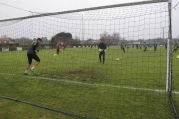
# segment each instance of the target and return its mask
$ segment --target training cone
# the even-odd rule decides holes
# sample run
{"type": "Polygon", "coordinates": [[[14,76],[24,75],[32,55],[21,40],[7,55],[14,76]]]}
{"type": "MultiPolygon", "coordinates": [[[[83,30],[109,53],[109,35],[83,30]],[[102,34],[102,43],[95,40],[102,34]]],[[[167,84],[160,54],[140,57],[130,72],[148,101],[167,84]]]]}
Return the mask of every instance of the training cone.
{"type": "Polygon", "coordinates": [[[119,58],[116,58],[116,60],[119,60],[119,58]]]}
{"type": "Polygon", "coordinates": [[[177,58],[179,58],[179,55],[177,55],[177,58]]]}

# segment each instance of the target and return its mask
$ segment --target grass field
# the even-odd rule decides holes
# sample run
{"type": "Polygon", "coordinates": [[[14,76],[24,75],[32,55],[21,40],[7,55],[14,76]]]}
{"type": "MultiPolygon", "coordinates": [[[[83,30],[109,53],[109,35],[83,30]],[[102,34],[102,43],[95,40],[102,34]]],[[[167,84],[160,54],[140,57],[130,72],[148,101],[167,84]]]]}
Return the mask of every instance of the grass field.
{"type": "MultiPolygon", "coordinates": [[[[41,50],[39,54],[38,54],[41,59],[41,64],[34,70],[39,74],[34,74],[30,72],[30,76],[25,76],[23,75],[27,62],[26,51],[0,52],[0,68],[0,97],[5,96],[16,99],[51,108],[73,114],[70,116],[62,113],[58,113],[21,103],[16,101],[12,101],[0,98],[0,118],[4,119],[8,118],[17,119],[25,118],[30,119],[64,119],[84,117],[83,116],[100,119],[120,119],[118,118],[127,119],[129,118],[134,119],[170,119],[174,118],[170,108],[167,94],[165,93],[166,81],[166,70],[167,58],[165,47],[159,47],[155,53],[152,49],[144,54],[142,50],[134,48],[126,49],[126,53],[122,53],[121,49],[116,46],[110,46],[106,52],[106,59],[104,64],[99,63],[98,56],[98,52],[97,48],[89,49],[91,48],[69,48],[60,51],[60,55],[54,56],[55,49],[47,50],[41,50]],[[115,59],[119,57],[119,61],[115,59]]],[[[179,60],[176,57],[177,53],[173,55],[173,86],[175,93],[173,94],[176,101],[179,100],[179,82],[177,77],[179,77],[177,65],[179,60]]]]}

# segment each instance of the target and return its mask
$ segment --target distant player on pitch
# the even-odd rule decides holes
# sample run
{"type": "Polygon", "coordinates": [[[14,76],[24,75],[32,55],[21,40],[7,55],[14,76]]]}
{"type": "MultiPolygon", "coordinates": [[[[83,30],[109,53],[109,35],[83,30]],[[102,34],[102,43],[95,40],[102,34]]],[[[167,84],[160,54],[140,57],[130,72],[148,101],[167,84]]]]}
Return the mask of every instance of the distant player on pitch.
{"type": "Polygon", "coordinates": [[[157,43],[154,43],[154,51],[158,50],[157,49],[157,43]]]}
{"type": "Polygon", "coordinates": [[[63,50],[65,50],[66,46],[66,44],[63,45],[63,50]]]}
{"type": "Polygon", "coordinates": [[[167,50],[167,41],[165,44],[165,50],[167,50]]]}
{"type": "Polygon", "coordinates": [[[124,44],[121,44],[121,51],[122,49],[125,54],[125,48],[124,44]]]}
{"type": "Polygon", "coordinates": [[[144,54],[147,50],[148,45],[145,43],[144,44],[144,54]]]}
{"type": "Polygon", "coordinates": [[[127,42],[126,46],[128,50],[130,45],[128,43],[127,42]]]}
{"type": "Polygon", "coordinates": [[[100,44],[98,45],[99,55],[99,59],[101,64],[101,58],[103,55],[103,63],[104,65],[105,57],[106,45],[104,44],[102,40],[100,40],[100,44]]]}
{"type": "Polygon", "coordinates": [[[35,40],[30,46],[27,52],[28,61],[28,65],[26,67],[24,75],[28,75],[28,71],[31,65],[32,61],[32,59],[36,60],[36,62],[32,68],[30,69],[34,74],[34,70],[36,66],[40,63],[40,59],[37,55],[37,52],[38,54],[39,50],[37,50],[39,44],[41,44],[43,42],[41,38],[38,38],[36,42],[35,40]]]}
{"type": "Polygon", "coordinates": [[[176,43],[173,48],[174,48],[173,51],[175,54],[176,52],[177,51],[179,47],[176,43]]]}
{"type": "Polygon", "coordinates": [[[59,56],[59,53],[60,47],[58,42],[56,45],[56,51],[59,56]]]}
{"type": "Polygon", "coordinates": [[[140,49],[142,49],[142,45],[140,43],[139,45],[140,49]]]}

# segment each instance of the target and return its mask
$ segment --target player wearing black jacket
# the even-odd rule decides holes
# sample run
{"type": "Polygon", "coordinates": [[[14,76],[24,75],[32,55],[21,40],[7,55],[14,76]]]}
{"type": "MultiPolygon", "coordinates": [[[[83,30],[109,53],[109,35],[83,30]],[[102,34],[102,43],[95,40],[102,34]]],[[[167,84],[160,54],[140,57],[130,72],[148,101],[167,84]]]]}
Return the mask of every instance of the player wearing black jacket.
{"type": "Polygon", "coordinates": [[[103,56],[103,63],[104,65],[105,57],[106,45],[104,44],[102,40],[100,40],[100,44],[98,45],[99,55],[99,59],[101,64],[101,56],[103,56]]]}
{"type": "Polygon", "coordinates": [[[38,45],[42,43],[42,39],[40,38],[38,38],[36,42],[35,40],[30,46],[27,52],[28,61],[28,65],[26,67],[24,75],[28,75],[28,70],[31,65],[32,61],[32,59],[36,60],[36,62],[32,68],[30,69],[33,73],[34,72],[34,68],[40,63],[40,59],[37,55],[37,52],[38,54],[39,50],[37,50],[38,45]]]}

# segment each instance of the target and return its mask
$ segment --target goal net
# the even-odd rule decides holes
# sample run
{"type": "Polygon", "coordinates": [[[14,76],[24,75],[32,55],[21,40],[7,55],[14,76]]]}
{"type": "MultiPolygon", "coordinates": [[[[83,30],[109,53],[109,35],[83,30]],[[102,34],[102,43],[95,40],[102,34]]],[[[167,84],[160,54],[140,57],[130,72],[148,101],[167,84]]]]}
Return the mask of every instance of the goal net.
{"type": "MultiPolygon", "coordinates": [[[[77,117],[84,118],[116,119],[121,118],[172,118],[168,102],[168,97],[166,94],[166,78],[168,66],[167,61],[167,51],[170,27],[170,18],[169,4],[167,0],[158,0],[154,1],[150,1],[131,3],[113,5],[98,7],[44,14],[38,13],[34,13],[30,16],[5,20],[0,21],[0,53],[0,74],[1,78],[0,83],[0,97],[8,99],[19,100],[23,102],[65,114],[70,116],[69,118],[77,117]],[[30,45],[38,39],[36,38],[41,38],[44,42],[38,46],[39,52],[37,55],[40,59],[40,64],[34,68],[35,73],[28,70],[29,76],[24,75],[26,66],[28,65],[27,51],[30,45]],[[104,47],[99,46],[100,40],[104,43],[104,47]],[[58,43],[59,52],[56,50],[58,43]]],[[[34,59],[30,67],[34,66],[35,61],[34,59]]],[[[175,95],[179,95],[176,90],[175,95]]]]}

